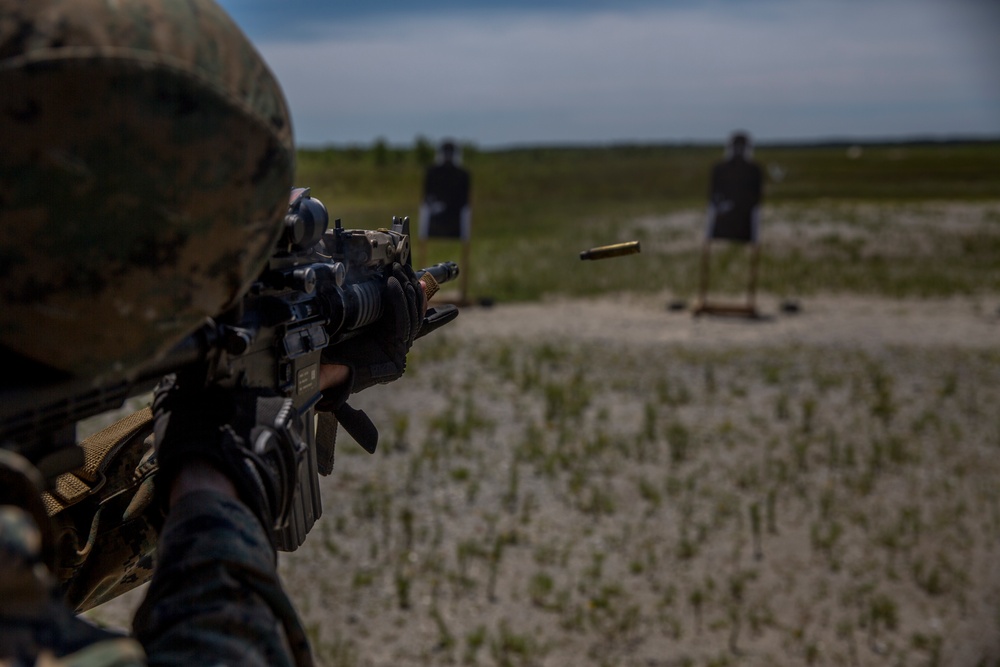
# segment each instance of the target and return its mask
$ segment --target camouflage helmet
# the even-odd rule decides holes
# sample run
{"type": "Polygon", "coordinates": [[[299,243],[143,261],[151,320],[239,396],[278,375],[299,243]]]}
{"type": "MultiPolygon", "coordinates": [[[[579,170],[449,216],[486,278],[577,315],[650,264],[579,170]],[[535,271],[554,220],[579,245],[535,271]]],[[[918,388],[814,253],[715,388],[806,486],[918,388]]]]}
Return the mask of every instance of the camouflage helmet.
{"type": "Polygon", "coordinates": [[[89,378],[123,372],[169,348],[203,321],[236,301],[260,271],[280,233],[294,169],[294,149],[288,108],[275,78],[246,37],[222,9],[209,0],[0,0],[0,245],[0,349],[76,377],[89,378]]]}

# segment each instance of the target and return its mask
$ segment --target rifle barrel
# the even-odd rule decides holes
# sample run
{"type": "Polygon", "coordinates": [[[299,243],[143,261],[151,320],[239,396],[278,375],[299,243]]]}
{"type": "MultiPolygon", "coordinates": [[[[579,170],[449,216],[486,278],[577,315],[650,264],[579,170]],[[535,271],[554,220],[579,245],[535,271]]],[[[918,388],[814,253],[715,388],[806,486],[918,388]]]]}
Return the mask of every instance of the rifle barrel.
{"type": "Polygon", "coordinates": [[[459,267],[455,262],[448,261],[439,263],[429,267],[416,271],[416,275],[418,279],[425,274],[430,274],[439,284],[451,281],[457,278],[460,272],[459,267]]]}

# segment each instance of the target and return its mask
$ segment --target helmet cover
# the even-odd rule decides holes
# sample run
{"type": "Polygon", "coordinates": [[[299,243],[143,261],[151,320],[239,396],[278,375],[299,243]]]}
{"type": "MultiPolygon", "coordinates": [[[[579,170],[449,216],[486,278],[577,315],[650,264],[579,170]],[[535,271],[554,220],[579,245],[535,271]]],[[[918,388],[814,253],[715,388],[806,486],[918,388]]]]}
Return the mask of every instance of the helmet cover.
{"type": "Polygon", "coordinates": [[[203,322],[237,300],[263,267],[280,233],[294,168],[294,148],[288,108],[275,78],[247,38],[222,9],[209,0],[0,0],[0,171],[0,347],[80,378],[123,373],[165,350],[203,322]]]}

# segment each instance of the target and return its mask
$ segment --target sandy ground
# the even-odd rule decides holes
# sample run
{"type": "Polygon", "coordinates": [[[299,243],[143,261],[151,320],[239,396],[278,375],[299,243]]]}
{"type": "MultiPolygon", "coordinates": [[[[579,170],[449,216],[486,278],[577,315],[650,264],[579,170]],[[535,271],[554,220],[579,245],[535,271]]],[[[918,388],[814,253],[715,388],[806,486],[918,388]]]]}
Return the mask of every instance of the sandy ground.
{"type": "MultiPolygon", "coordinates": [[[[757,298],[758,319],[714,316],[691,317],[690,311],[668,312],[669,295],[642,296],[630,295],[588,300],[555,300],[544,303],[504,305],[492,309],[480,308],[465,309],[450,334],[463,339],[518,337],[537,340],[563,336],[596,343],[636,344],[657,343],[713,347],[798,344],[876,347],[889,345],[952,346],[980,349],[997,345],[1000,320],[1000,298],[985,297],[903,301],[857,296],[817,296],[797,301],[799,313],[783,314],[779,300],[765,296],[757,298]]],[[[717,303],[743,305],[742,299],[720,297],[717,303]]]]}
{"type": "MultiPolygon", "coordinates": [[[[437,343],[419,351],[405,380],[355,398],[383,430],[381,449],[371,458],[342,436],[335,473],[324,482],[324,515],[301,551],[281,557],[281,573],[309,628],[321,663],[332,665],[989,665],[1000,664],[1000,576],[992,571],[1000,552],[1000,495],[995,489],[1000,428],[996,410],[1000,297],[898,301],[820,295],[802,300],[797,314],[783,314],[776,298],[762,295],[757,321],[668,311],[668,296],[625,296],[465,309],[437,343]],[[881,392],[890,394],[889,416],[876,418],[881,392]],[[694,452],[675,456],[677,442],[690,440],[694,452]]],[[[100,622],[125,626],[142,589],[89,613],[100,622]]]]}
{"type": "MultiPolygon", "coordinates": [[[[281,576],[312,637],[318,663],[335,667],[411,665],[698,667],[826,665],[840,667],[1000,665],[1000,354],[1000,294],[934,300],[815,295],[801,299],[798,313],[784,313],[776,295],[759,295],[757,320],[670,311],[666,293],[465,308],[455,323],[417,343],[404,379],[351,398],[381,429],[380,449],[371,457],[341,433],[334,475],[322,480],[323,515],[300,550],[279,557],[281,576]]],[[[767,241],[808,253],[818,239],[855,243],[865,252],[933,258],[936,243],[960,243],[970,235],[992,234],[1000,203],[947,202],[900,206],[831,202],[815,207],[775,207],[768,216],[767,241]]],[[[633,220],[622,226],[623,241],[645,231],[644,252],[696,252],[702,212],[687,211],[633,220]]],[[[142,588],[88,613],[97,622],[126,628],[142,588]]]]}
{"type": "MultiPolygon", "coordinates": [[[[997,494],[986,489],[1000,472],[993,453],[1000,440],[996,351],[999,298],[910,301],[822,296],[801,301],[797,315],[781,314],[778,299],[761,296],[758,320],[701,316],[667,310],[668,296],[626,296],[466,309],[438,347],[417,358],[409,389],[400,381],[390,410],[373,395],[356,399],[383,426],[411,414],[406,434],[384,433],[384,460],[346,457],[330,504],[335,528],[326,534],[328,554],[354,574],[354,585],[331,584],[327,596],[348,600],[349,612],[317,595],[305,603],[316,626],[323,659],[334,664],[636,665],[991,664],[1000,658],[1000,577],[992,567],[1000,553],[1000,532],[986,527],[997,494]],[[921,431],[923,419],[963,413],[935,433],[921,431]],[[753,531],[753,512],[773,512],[771,529],[753,531]],[[883,381],[893,417],[875,419],[883,381]],[[673,461],[674,441],[690,441],[695,452],[673,461]],[[644,440],[643,429],[651,431],[649,456],[631,448],[644,440]],[[894,441],[910,449],[881,462],[894,441]],[[900,527],[917,515],[916,538],[900,527]],[[988,375],[979,375],[984,355],[993,359],[988,375]],[[847,450],[856,451],[861,463],[843,463],[847,450]],[[418,518],[410,529],[402,518],[411,508],[418,518]],[[943,399],[954,377],[954,407],[943,399]],[[372,506],[361,512],[357,498],[368,494],[372,506]]],[[[283,570],[291,583],[302,580],[292,555],[283,570]]]]}

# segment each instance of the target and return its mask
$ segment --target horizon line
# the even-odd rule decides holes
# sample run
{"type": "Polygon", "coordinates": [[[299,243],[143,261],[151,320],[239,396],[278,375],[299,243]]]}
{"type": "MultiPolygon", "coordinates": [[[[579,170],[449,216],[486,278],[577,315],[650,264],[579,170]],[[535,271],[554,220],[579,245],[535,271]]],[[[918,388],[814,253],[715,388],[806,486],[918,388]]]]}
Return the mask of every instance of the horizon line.
{"type": "MultiPolygon", "coordinates": [[[[788,138],[768,139],[752,142],[755,148],[766,148],[875,146],[984,144],[1000,143],[1000,134],[934,133],[890,137],[856,137],[842,135],[814,138],[788,138]]],[[[480,145],[471,140],[454,139],[461,146],[481,152],[494,152],[530,150],[660,147],[713,147],[724,146],[728,138],[717,140],[691,139],[612,140],[536,142],[514,142],[498,144],[480,145]]],[[[441,139],[432,139],[423,135],[418,135],[409,142],[393,142],[378,136],[369,141],[308,143],[296,144],[296,150],[308,151],[369,149],[381,142],[391,150],[411,149],[422,138],[435,147],[441,139]]]]}

